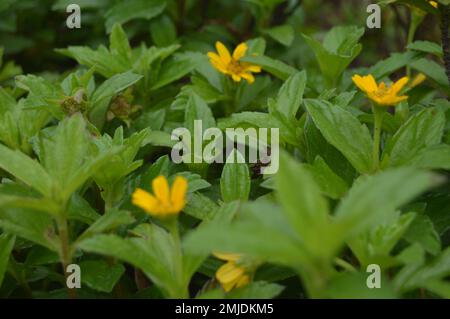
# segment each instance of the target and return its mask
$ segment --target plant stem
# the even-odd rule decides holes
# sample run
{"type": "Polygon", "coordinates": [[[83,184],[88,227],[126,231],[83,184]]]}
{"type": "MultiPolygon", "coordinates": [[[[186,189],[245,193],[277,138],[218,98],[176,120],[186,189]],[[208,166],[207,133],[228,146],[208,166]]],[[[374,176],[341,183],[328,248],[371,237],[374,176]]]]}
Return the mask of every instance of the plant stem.
{"type": "Polygon", "coordinates": [[[449,29],[450,18],[449,9],[450,7],[447,5],[438,4],[441,12],[441,35],[443,54],[445,66],[445,68],[449,83],[450,85],[450,52],[449,33],[448,29],[449,29]]]}
{"type": "Polygon", "coordinates": [[[177,292],[176,298],[189,298],[189,294],[188,289],[185,285],[185,282],[183,276],[183,257],[180,237],[177,218],[175,217],[167,222],[167,226],[174,241],[175,255],[175,269],[176,275],[180,284],[180,286],[177,292]]]}
{"type": "MultiPolygon", "coordinates": [[[[411,17],[408,30],[407,42],[407,46],[411,44],[414,40],[415,34],[419,25],[421,24],[424,18],[424,16],[418,14],[413,11],[412,13],[411,11],[411,17]]],[[[406,65],[407,76],[410,77],[411,75],[411,69],[410,65],[406,65]]]]}
{"type": "Polygon", "coordinates": [[[372,108],[373,113],[374,117],[374,122],[373,143],[373,156],[372,160],[373,164],[373,171],[375,172],[379,169],[380,155],[380,146],[381,128],[384,111],[380,106],[374,105],[372,108]]]}
{"type": "MultiPolygon", "coordinates": [[[[71,254],[70,250],[68,226],[67,220],[64,216],[58,219],[58,230],[61,243],[60,256],[61,261],[65,278],[67,283],[68,276],[67,272],[67,268],[71,263],[71,254]]],[[[73,299],[76,298],[76,293],[74,289],[67,287],[69,298],[73,299]]]]}

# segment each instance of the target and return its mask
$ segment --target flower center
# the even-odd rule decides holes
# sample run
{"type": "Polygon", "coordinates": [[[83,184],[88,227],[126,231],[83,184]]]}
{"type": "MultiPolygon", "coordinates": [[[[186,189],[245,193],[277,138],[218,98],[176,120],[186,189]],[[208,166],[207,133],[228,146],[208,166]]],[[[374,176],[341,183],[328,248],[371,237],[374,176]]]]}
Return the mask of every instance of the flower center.
{"type": "Polygon", "coordinates": [[[243,69],[243,68],[242,64],[238,61],[232,58],[227,67],[228,71],[233,74],[238,74],[242,73],[243,69]]]}
{"type": "Polygon", "coordinates": [[[386,86],[385,83],[381,83],[378,88],[374,93],[377,97],[381,97],[385,96],[389,94],[391,89],[391,86],[386,86]]]}

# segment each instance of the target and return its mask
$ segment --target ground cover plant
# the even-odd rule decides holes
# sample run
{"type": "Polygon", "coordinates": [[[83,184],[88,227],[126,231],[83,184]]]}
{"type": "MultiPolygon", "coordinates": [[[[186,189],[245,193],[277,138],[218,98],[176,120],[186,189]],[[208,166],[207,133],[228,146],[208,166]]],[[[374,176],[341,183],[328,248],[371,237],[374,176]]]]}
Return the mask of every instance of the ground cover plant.
{"type": "Polygon", "coordinates": [[[369,1],[263,0],[94,0],[90,1],[42,0],[3,0],[0,4],[0,297],[5,298],[450,298],[450,89],[449,0],[380,0],[380,28],[368,28],[371,11],[367,12],[369,1]],[[267,156],[251,160],[253,131],[268,135],[258,146],[264,145],[267,156]],[[231,128],[237,134],[229,153],[222,141],[231,128]],[[77,10],[65,12],[72,2],[78,4],[80,28],[75,27],[77,10]]]}

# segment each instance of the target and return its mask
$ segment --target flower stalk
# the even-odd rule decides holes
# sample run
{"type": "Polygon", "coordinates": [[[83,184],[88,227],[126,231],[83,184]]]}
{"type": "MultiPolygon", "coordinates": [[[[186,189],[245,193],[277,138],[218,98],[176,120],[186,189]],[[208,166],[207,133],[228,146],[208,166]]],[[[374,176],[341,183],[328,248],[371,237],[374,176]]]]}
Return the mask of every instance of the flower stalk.
{"type": "Polygon", "coordinates": [[[374,119],[373,143],[373,171],[375,172],[379,170],[380,160],[380,146],[381,134],[382,122],[384,113],[384,109],[380,107],[377,105],[373,105],[372,108],[374,119]]]}

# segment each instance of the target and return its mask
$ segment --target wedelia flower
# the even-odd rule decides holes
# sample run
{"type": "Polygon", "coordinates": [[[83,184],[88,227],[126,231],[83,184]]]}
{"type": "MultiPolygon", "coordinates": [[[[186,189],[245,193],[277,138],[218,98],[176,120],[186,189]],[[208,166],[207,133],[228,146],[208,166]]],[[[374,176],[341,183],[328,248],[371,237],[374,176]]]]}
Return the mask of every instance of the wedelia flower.
{"type": "Polygon", "coordinates": [[[188,184],[186,179],[180,175],[176,177],[171,188],[169,186],[167,179],[163,176],[157,176],[152,182],[153,195],[142,189],[136,189],[132,196],[132,203],[141,208],[147,213],[156,217],[166,217],[176,215],[185,207],[186,201],[186,196],[188,184]]]}
{"type": "Polygon", "coordinates": [[[404,77],[392,84],[387,85],[383,82],[377,84],[373,76],[370,74],[366,76],[354,75],[352,79],[356,86],[367,95],[367,97],[373,101],[380,106],[394,106],[400,102],[408,99],[408,96],[400,96],[398,95],[410,79],[408,77],[404,77]]]}
{"type": "Polygon", "coordinates": [[[209,52],[208,56],[212,65],[216,69],[220,72],[226,75],[231,76],[234,81],[240,82],[242,77],[244,79],[251,85],[255,80],[255,79],[252,73],[257,73],[261,72],[261,67],[253,64],[239,61],[242,57],[244,57],[248,48],[246,44],[244,43],[239,44],[235,49],[232,55],[230,53],[223,43],[218,41],[216,44],[216,49],[218,53],[213,52],[209,52]]]}
{"type": "Polygon", "coordinates": [[[236,263],[243,256],[236,254],[213,253],[216,257],[227,262],[218,269],[216,273],[216,278],[222,286],[225,291],[228,292],[235,288],[239,288],[247,285],[250,281],[250,276],[246,268],[236,263]]]}

